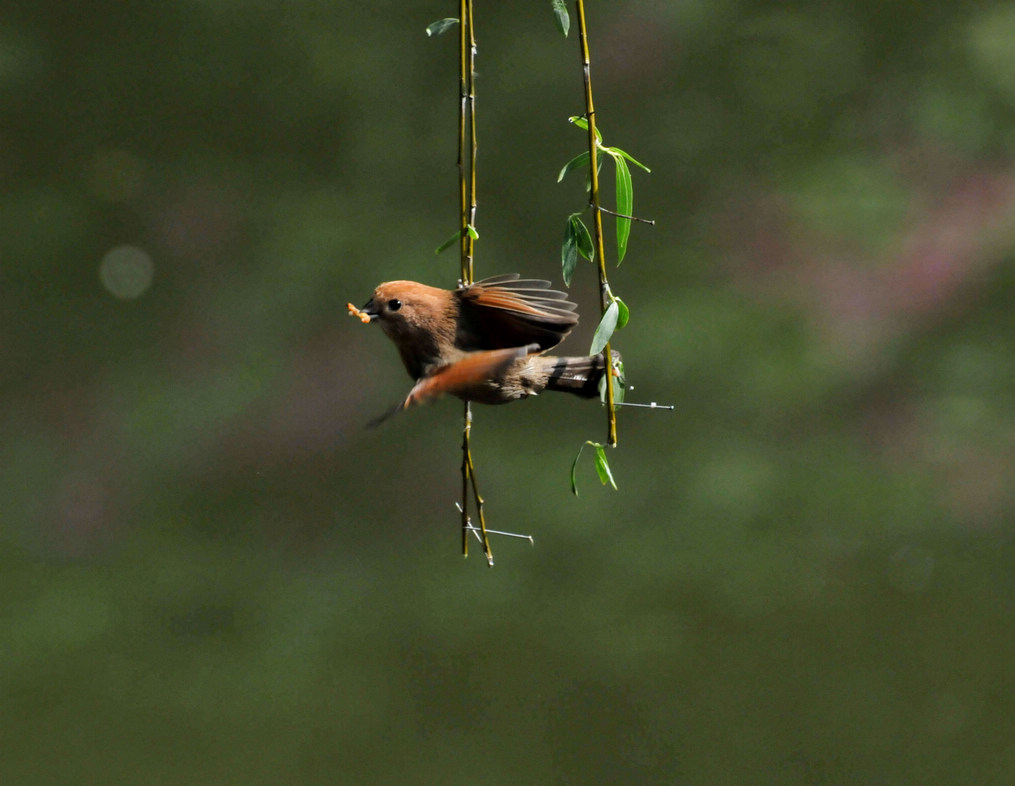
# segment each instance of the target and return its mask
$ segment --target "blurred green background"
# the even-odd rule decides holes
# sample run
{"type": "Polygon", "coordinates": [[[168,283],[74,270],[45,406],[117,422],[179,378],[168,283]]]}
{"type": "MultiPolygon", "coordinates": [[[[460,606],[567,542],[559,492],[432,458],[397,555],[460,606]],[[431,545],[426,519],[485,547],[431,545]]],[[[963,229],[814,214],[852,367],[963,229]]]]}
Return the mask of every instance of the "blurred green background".
{"type": "MultiPolygon", "coordinates": [[[[592,3],[588,9],[598,118],[606,138],[654,168],[635,172],[635,210],[658,226],[635,226],[627,259],[611,280],[633,315],[618,339],[636,400],[675,403],[675,413],[622,411],[619,448],[609,454],[620,492],[601,488],[585,455],[577,500],[568,493],[569,462],[584,439],[605,439],[600,406],[552,396],[477,412],[474,450],[491,526],[534,534],[535,542],[495,539],[496,568],[458,553],[460,405],[447,400],[366,431],[364,426],[411,385],[386,337],[345,315],[382,280],[404,277],[452,287],[458,262],[432,252],[456,227],[457,36],[427,39],[426,24],[457,13],[457,3],[42,1],[6,6],[0,24],[0,464],[0,782],[7,784],[655,783],[662,784],[1006,784],[1015,770],[1015,315],[1015,4],[972,2],[628,2],[592,3]]],[[[479,277],[512,271],[559,280],[559,248],[566,216],[584,204],[581,178],[554,179],[585,138],[565,120],[583,110],[577,41],[557,34],[548,3],[478,3],[479,277]]],[[[596,321],[593,268],[583,263],[572,291],[586,318],[566,347],[582,353],[596,321]]]]}

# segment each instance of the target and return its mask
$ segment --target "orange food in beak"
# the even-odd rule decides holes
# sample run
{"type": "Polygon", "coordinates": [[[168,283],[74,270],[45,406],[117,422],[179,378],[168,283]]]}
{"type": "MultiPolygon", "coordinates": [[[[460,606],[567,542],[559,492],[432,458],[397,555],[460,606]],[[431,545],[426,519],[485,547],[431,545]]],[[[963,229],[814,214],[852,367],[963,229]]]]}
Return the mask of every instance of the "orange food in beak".
{"type": "Polygon", "coordinates": [[[347,303],[347,307],[350,314],[358,318],[362,322],[366,324],[370,324],[371,320],[370,315],[356,307],[351,303],[347,303]]]}

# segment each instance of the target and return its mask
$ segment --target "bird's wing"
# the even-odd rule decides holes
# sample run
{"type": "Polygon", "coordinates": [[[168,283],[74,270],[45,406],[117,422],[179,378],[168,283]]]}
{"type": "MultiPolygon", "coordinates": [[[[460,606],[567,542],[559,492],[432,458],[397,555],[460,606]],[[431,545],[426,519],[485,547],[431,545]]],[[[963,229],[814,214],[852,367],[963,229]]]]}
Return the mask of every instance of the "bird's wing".
{"type": "Polygon", "coordinates": [[[521,279],[516,273],[485,279],[460,288],[455,293],[461,303],[461,321],[458,328],[457,344],[464,349],[488,350],[522,346],[531,343],[537,343],[541,352],[557,344],[577,325],[576,304],[568,301],[565,293],[550,289],[550,282],[537,279],[521,279]]]}
{"type": "Polygon", "coordinates": [[[397,413],[416,405],[427,403],[445,395],[453,395],[468,399],[472,390],[490,381],[517,359],[539,351],[538,345],[534,343],[526,346],[470,353],[460,360],[444,366],[428,376],[421,378],[411,390],[405,400],[386,413],[370,422],[369,426],[375,426],[397,413]]]}

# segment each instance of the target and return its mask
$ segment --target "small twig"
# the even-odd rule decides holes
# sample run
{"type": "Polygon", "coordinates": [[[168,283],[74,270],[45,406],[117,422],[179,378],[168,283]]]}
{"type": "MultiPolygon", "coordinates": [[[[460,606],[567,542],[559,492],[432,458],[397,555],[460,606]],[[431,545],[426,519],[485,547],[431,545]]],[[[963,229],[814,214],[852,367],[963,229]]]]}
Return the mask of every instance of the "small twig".
{"type": "MultiPolygon", "coordinates": [[[[515,538],[528,540],[532,544],[534,545],[534,536],[497,530],[487,529],[487,535],[498,535],[515,538]]],[[[469,530],[475,534],[480,531],[475,527],[470,525],[469,530]]],[[[477,533],[477,539],[479,536],[477,533]]]]}
{"type": "MultiPolygon", "coordinates": [[[[469,463],[467,459],[470,453],[468,430],[463,433],[463,457],[461,470],[462,474],[462,482],[461,503],[455,503],[462,515],[462,548],[463,556],[467,558],[469,553],[468,529],[472,524],[468,513],[469,485],[470,476],[468,467],[469,463]]],[[[471,414],[469,403],[465,402],[465,423],[468,424],[471,420],[471,414]]]]}
{"type": "Polygon", "coordinates": [[[617,402],[615,406],[621,406],[641,408],[656,409],[671,411],[675,411],[675,405],[663,405],[652,402],[647,404],[634,402],[617,402]]]}
{"type": "Polygon", "coordinates": [[[479,491],[476,479],[475,470],[471,454],[470,440],[471,424],[471,409],[467,401],[465,407],[465,419],[462,448],[463,452],[462,471],[463,482],[462,503],[459,507],[462,513],[463,541],[463,556],[468,557],[468,531],[475,528],[469,516],[467,502],[470,489],[476,505],[476,513],[479,523],[479,530],[482,536],[481,541],[488,564],[492,567],[494,563],[485,524],[484,500],[479,491]]]}
{"type": "Polygon", "coordinates": [[[655,226],[655,220],[650,219],[646,219],[631,215],[626,215],[615,212],[605,207],[599,206],[597,209],[603,212],[615,217],[627,219],[655,226]]]}
{"type": "MultiPolygon", "coordinates": [[[[525,539],[534,544],[534,539],[532,535],[528,535],[490,529],[486,529],[487,535],[499,535],[521,539],[525,539]]],[[[466,526],[465,531],[470,532],[479,540],[481,530],[473,525],[470,523],[466,526]]],[[[462,513],[462,505],[456,501],[455,506],[462,513]]]]}

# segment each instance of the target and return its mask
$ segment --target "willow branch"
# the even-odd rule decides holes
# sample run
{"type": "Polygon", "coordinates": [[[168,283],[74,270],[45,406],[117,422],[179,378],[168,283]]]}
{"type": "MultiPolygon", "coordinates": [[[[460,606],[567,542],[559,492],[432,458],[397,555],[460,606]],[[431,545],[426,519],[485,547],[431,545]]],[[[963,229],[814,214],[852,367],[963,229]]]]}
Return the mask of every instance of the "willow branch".
{"type": "MultiPolygon", "coordinates": [[[[598,267],[601,307],[603,315],[610,304],[609,289],[605,259],[601,208],[599,194],[597,130],[590,71],[590,60],[583,0],[576,0],[576,14],[578,19],[580,52],[582,63],[588,133],[590,180],[590,195],[593,208],[593,221],[598,267]]],[[[617,431],[613,381],[610,342],[602,349],[606,372],[606,406],[608,422],[608,445],[617,446],[617,431]]]]}
{"type": "Polygon", "coordinates": [[[461,511],[462,517],[463,556],[468,557],[468,539],[470,532],[478,536],[482,545],[488,565],[492,567],[494,563],[485,521],[484,500],[479,491],[476,479],[470,444],[471,426],[471,410],[468,402],[466,402],[462,446],[463,453],[462,466],[462,476],[463,482],[461,511]],[[471,490],[476,506],[476,516],[479,523],[478,534],[472,523],[468,513],[468,495],[471,490]]]}
{"type": "MultiPolygon", "coordinates": [[[[470,228],[474,227],[477,207],[476,186],[476,160],[477,140],[475,116],[475,86],[474,82],[476,45],[473,25],[472,0],[460,0],[460,41],[460,99],[458,164],[460,185],[461,279],[463,285],[471,284],[474,279],[473,261],[474,255],[474,241],[470,228]]],[[[472,416],[470,403],[465,401],[463,421],[462,462],[462,501],[460,507],[462,518],[462,550],[464,556],[468,557],[470,532],[477,535],[469,514],[469,501],[470,491],[475,503],[479,528],[479,536],[488,565],[494,564],[485,523],[484,502],[478,488],[471,451],[471,432],[472,416]]]]}
{"type": "Polygon", "coordinates": [[[476,46],[473,27],[472,0],[460,0],[459,24],[460,64],[460,101],[458,162],[460,181],[460,207],[461,279],[463,284],[473,283],[473,271],[474,241],[468,227],[475,227],[476,205],[476,157],[477,139],[475,117],[475,87],[474,82],[476,46]]]}

